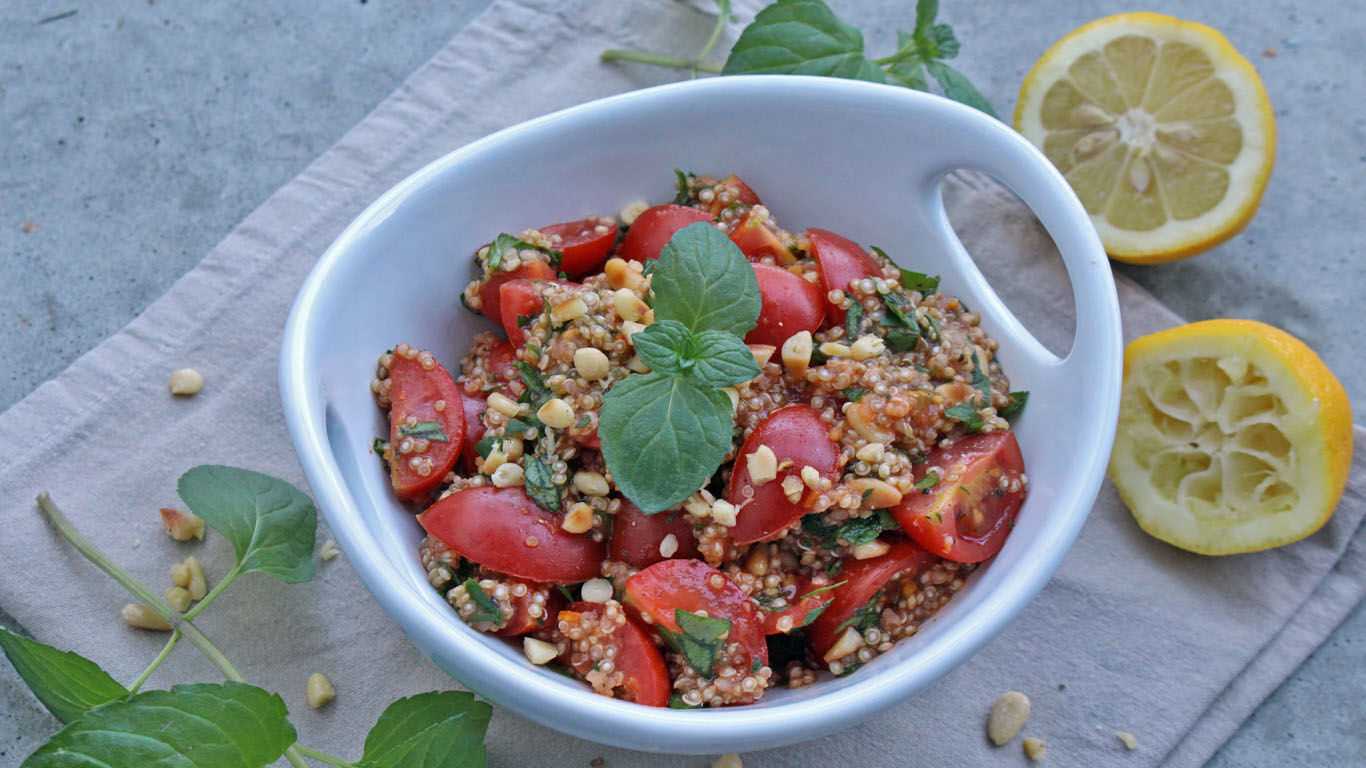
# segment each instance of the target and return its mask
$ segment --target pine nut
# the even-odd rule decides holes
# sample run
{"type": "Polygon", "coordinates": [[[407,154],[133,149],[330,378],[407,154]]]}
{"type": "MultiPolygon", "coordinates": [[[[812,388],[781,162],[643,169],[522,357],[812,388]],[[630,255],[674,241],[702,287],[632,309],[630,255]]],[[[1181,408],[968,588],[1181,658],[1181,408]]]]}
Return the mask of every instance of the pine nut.
{"type": "Polygon", "coordinates": [[[584,582],[581,588],[581,597],[585,602],[604,603],[613,598],[614,594],[614,589],[611,582],[603,578],[595,578],[584,582]]]}
{"type": "Polygon", "coordinates": [[[1044,756],[1046,749],[1043,741],[1034,737],[1029,737],[1023,740],[1023,749],[1027,757],[1032,761],[1036,761],[1040,759],[1044,756]]]}
{"type": "Polygon", "coordinates": [[[650,369],[643,362],[638,355],[634,355],[626,362],[626,367],[630,370],[637,373],[649,373],[650,369]]]}
{"type": "Polygon", "coordinates": [[[644,281],[638,267],[633,268],[631,263],[623,259],[614,257],[604,264],[604,273],[610,286],[614,289],[629,288],[634,290],[643,286],[644,281]]]}
{"type": "Polygon", "coordinates": [[[732,528],[735,524],[738,511],[735,506],[723,499],[718,499],[710,506],[711,517],[720,524],[732,528]]]}
{"type": "Polygon", "coordinates": [[[618,315],[625,321],[639,321],[650,308],[636,293],[629,288],[620,288],[613,294],[613,305],[618,315]]]}
{"type": "Polygon", "coordinates": [[[776,351],[775,347],[771,345],[762,345],[752,344],[747,345],[754,359],[757,366],[761,369],[769,362],[776,351]]]}
{"type": "Polygon", "coordinates": [[[836,342],[826,342],[820,345],[819,350],[828,357],[850,357],[851,353],[850,349],[847,345],[836,342]]]}
{"type": "Polygon", "coordinates": [[[179,613],[183,613],[187,611],[192,603],[189,591],[185,588],[178,586],[173,586],[165,591],[164,598],[167,603],[171,608],[179,613]]]}
{"type": "Polygon", "coordinates": [[[196,369],[182,368],[171,373],[168,383],[169,390],[173,395],[186,396],[194,395],[202,389],[204,382],[202,375],[196,369]]]}
{"type": "Polygon", "coordinates": [[[605,353],[593,347],[584,347],[577,350],[574,355],[574,365],[577,372],[585,379],[589,381],[596,381],[605,378],[610,371],[610,362],[605,353]]]}
{"type": "Polygon", "coordinates": [[[195,556],[188,556],[184,562],[189,574],[190,578],[187,588],[193,600],[201,600],[207,593],[207,585],[204,571],[200,563],[195,556]]]}
{"type": "Polygon", "coordinates": [[[659,552],[662,557],[666,558],[670,558],[678,551],[679,543],[675,534],[669,532],[661,541],[659,547],[659,552]]]}
{"type": "Polygon", "coordinates": [[[487,397],[487,405],[502,415],[509,417],[515,417],[521,412],[521,405],[502,393],[494,392],[487,397]]]}
{"type": "Polygon", "coordinates": [[[123,606],[121,613],[125,622],[131,626],[141,629],[153,631],[169,631],[173,628],[162,616],[146,605],[130,603],[123,606]]]}
{"type": "Polygon", "coordinates": [[[546,664],[558,657],[559,653],[557,646],[546,641],[531,637],[524,637],[523,642],[524,655],[533,664],[538,666],[546,664]]]}
{"type": "Polygon", "coordinates": [[[794,504],[799,503],[803,495],[805,486],[801,478],[795,475],[788,475],[781,481],[781,487],[788,501],[794,504]]]}
{"type": "Polygon", "coordinates": [[[777,459],[771,448],[765,444],[761,444],[755,450],[746,456],[746,460],[750,481],[757,486],[763,485],[777,478],[777,459]]]}
{"type": "Polygon", "coordinates": [[[818,470],[808,465],[801,468],[800,477],[802,484],[811,489],[817,491],[822,490],[822,477],[818,470]]]}
{"type": "Polygon", "coordinates": [[[846,628],[835,644],[824,654],[823,659],[827,664],[855,652],[864,645],[864,640],[862,635],[855,627],[851,626],[846,628]]]}
{"type": "Polygon", "coordinates": [[[622,223],[628,227],[632,225],[636,218],[644,211],[650,207],[648,202],[642,200],[638,200],[629,203],[622,207],[619,213],[619,218],[622,223]]]}
{"type": "Polygon", "coordinates": [[[862,504],[867,508],[876,509],[886,509],[894,506],[902,502],[903,494],[897,488],[882,480],[871,478],[858,478],[850,483],[851,489],[862,495],[867,495],[862,504]]]}
{"type": "Polygon", "coordinates": [[[743,768],[742,760],[738,754],[731,753],[722,755],[712,762],[711,768],[743,768]]]}
{"type": "Polygon", "coordinates": [[[880,540],[876,540],[858,545],[852,548],[852,554],[856,560],[863,560],[875,558],[885,554],[891,548],[888,544],[880,540]]]}
{"type": "Polygon", "coordinates": [[[564,400],[560,398],[551,398],[537,410],[537,418],[547,426],[556,429],[566,429],[573,425],[575,415],[571,406],[564,400]]]}
{"type": "Polygon", "coordinates": [[[523,468],[517,464],[509,462],[499,466],[492,474],[492,484],[498,488],[505,488],[521,486],[525,485],[525,477],[523,468]]]}
{"type": "Polygon", "coordinates": [[[322,561],[330,561],[342,553],[334,540],[328,538],[320,548],[319,555],[322,561]]]}
{"type": "Polygon", "coordinates": [[[638,322],[628,321],[624,321],[621,325],[621,332],[626,338],[629,343],[634,335],[645,330],[646,326],[638,322]]]}
{"type": "Polygon", "coordinates": [[[307,701],[311,708],[316,709],[323,707],[335,699],[336,691],[326,676],[320,673],[313,673],[308,677],[306,688],[307,701]]]}
{"type": "Polygon", "coordinates": [[[178,587],[188,587],[190,580],[190,575],[188,569],[183,562],[174,564],[171,566],[171,572],[173,584],[178,587]]]}
{"type": "Polygon", "coordinates": [[[877,463],[881,461],[885,450],[884,444],[876,442],[869,442],[857,451],[856,456],[859,460],[869,463],[877,463]]]}
{"type": "Polygon", "coordinates": [[[574,297],[563,302],[555,306],[551,311],[551,319],[557,323],[565,323],[587,314],[588,310],[586,303],[580,297],[574,297]]]}
{"type": "Polygon", "coordinates": [[[739,404],[739,395],[738,390],[733,387],[726,387],[722,389],[727,394],[730,399],[732,407],[732,413],[738,410],[739,404]]]}
{"type": "Polygon", "coordinates": [[[685,510],[690,514],[700,519],[705,519],[711,516],[711,507],[710,503],[701,497],[700,494],[694,494],[682,503],[685,510]]]}
{"type": "Polygon", "coordinates": [[[988,736],[996,746],[1002,746],[1017,736],[1023,727],[1030,713],[1030,701],[1024,694],[1017,691],[1010,691],[1001,695],[992,706],[988,722],[988,736]]]}
{"type": "Polygon", "coordinates": [[[863,335],[849,347],[850,355],[856,360],[863,361],[881,355],[885,349],[884,341],[875,335],[863,335]]]}
{"type": "Polygon", "coordinates": [[[574,474],[572,482],[575,488],[581,493],[588,496],[601,497],[607,496],[610,492],[610,485],[602,474],[590,471],[579,471],[574,474]]]}
{"type": "Polygon", "coordinates": [[[587,503],[577,502],[567,512],[561,525],[562,529],[570,533],[578,534],[585,533],[593,527],[594,519],[593,509],[587,503]]]}
{"type": "Polygon", "coordinates": [[[480,471],[484,474],[491,475],[502,465],[509,462],[515,462],[523,456],[523,441],[519,438],[504,438],[499,441],[494,442],[493,446],[488,455],[481,464],[480,471]]]}
{"type": "Polygon", "coordinates": [[[205,534],[205,521],[191,512],[168,508],[160,508],[160,514],[163,527],[168,536],[177,541],[186,541],[192,538],[202,541],[205,534]]]}
{"type": "Polygon", "coordinates": [[[1118,740],[1122,743],[1127,750],[1132,751],[1136,749],[1137,745],[1137,739],[1133,734],[1126,732],[1116,732],[1115,735],[1118,740]]]}
{"type": "Polygon", "coordinates": [[[813,344],[812,333],[804,330],[789,337],[782,346],[781,357],[789,375],[799,379],[803,378],[809,366],[813,344]]]}

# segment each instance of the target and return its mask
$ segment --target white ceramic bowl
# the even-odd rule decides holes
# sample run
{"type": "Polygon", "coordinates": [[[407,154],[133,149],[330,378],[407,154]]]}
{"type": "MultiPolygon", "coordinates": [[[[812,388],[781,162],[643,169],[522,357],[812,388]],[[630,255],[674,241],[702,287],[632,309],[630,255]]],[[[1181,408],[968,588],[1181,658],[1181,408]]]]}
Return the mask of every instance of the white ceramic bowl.
{"type": "Polygon", "coordinates": [[[1063,179],[1035,148],[1003,124],[946,99],[900,88],[839,79],[772,76],[704,79],[633,92],[565,110],[500,131],[441,158],[391,189],[359,216],[323,255],[297,297],[284,334],[280,379],[285,414],[306,478],[353,568],[416,646],[446,672],[495,703],[576,737],[643,750],[690,753],[746,751],[809,739],[837,730],[900,702],[942,676],[993,638],[1047,582],[1077,534],[1096,496],[1114,433],[1120,382],[1121,340],[1116,294],[1108,262],[1087,214],[1063,179]],[[420,528],[394,497],[370,441],[388,430],[367,389],[378,353],[402,340],[430,350],[455,369],[473,333],[493,326],[462,308],[456,298],[470,277],[472,252],[496,233],[616,211],[632,199],[669,200],[675,167],[722,174],[734,171],[754,187],[788,228],[827,227],[862,243],[881,243],[893,254],[915,254],[914,269],[943,274],[942,290],[980,311],[1014,387],[1033,393],[1016,429],[1031,480],[1030,495],[1004,548],[922,631],[853,674],[793,691],[775,688],[757,705],[702,712],[649,708],[594,695],[585,685],[528,664],[518,648],[468,629],[427,582],[417,556],[420,528]],[[945,215],[938,185],[947,171],[977,168],[1003,181],[1031,206],[1058,245],[1073,284],[1078,331],[1070,354],[1060,360],[1035,340],[998,299],[960,244],[945,215]]]}

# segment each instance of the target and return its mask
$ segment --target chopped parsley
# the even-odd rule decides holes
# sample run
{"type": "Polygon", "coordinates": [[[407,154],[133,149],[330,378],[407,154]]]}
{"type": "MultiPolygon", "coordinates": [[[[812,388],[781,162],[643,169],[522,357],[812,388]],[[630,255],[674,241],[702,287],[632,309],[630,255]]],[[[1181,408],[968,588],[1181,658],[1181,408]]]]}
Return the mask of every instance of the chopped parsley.
{"type": "Polygon", "coordinates": [[[999,416],[1006,417],[1014,416],[1022,411],[1029,399],[1029,391],[1017,391],[1009,393],[1012,399],[1012,403],[997,412],[999,416]]]}
{"type": "Polygon", "coordinates": [[[684,656],[686,661],[698,675],[704,678],[713,678],[715,663],[732,626],[731,621],[696,614],[675,608],[675,621],[679,629],[675,633],[662,626],[658,627],[663,638],[684,656]]]}
{"type": "Polygon", "coordinates": [[[904,269],[900,269],[900,280],[902,287],[909,291],[917,291],[924,295],[934,294],[937,290],[940,282],[940,277],[904,269]]]}
{"type": "Polygon", "coordinates": [[[507,233],[500,233],[489,246],[486,261],[486,270],[490,272],[497,271],[501,265],[505,252],[510,249],[515,250],[530,249],[545,254],[551,264],[558,268],[562,259],[561,252],[529,243],[507,233]]]}
{"type": "Polygon", "coordinates": [[[490,623],[495,627],[502,627],[506,621],[500,608],[488,595],[474,578],[467,578],[463,584],[467,593],[476,606],[476,611],[466,618],[469,623],[484,622],[490,623]]]}
{"type": "Polygon", "coordinates": [[[526,388],[520,400],[528,403],[534,408],[538,408],[551,398],[552,394],[545,383],[540,371],[533,366],[523,361],[517,361],[515,365],[526,388]]]}
{"type": "Polygon", "coordinates": [[[524,464],[525,490],[534,502],[543,509],[549,512],[556,513],[560,511],[561,489],[553,481],[553,471],[544,460],[536,456],[525,456],[524,464]]]}
{"type": "Polygon", "coordinates": [[[672,204],[679,205],[684,205],[688,203],[691,198],[691,191],[687,174],[681,170],[676,168],[674,171],[676,178],[675,184],[676,194],[672,204]]]}
{"type": "Polygon", "coordinates": [[[387,447],[387,442],[381,438],[375,437],[372,443],[372,451],[377,454],[382,455],[387,447]]]}
{"type": "Polygon", "coordinates": [[[807,613],[800,626],[804,627],[808,626],[818,618],[829,606],[834,601],[832,600],[824,603],[807,613]]]}
{"type": "Polygon", "coordinates": [[[500,437],[490,436],[479,440],[475,445],[475,450],[481,459],[486,459],[497,444],[500,450],[504,438],[500,437]]]}
{"type": "Polygon", "coordinates": [[[986,373],[986,366],[985,362],[980,354],[974,353],[974,368],[972,378],[972,386],[982,394],[986,405],[990,405],[991,401],[991,397],[990,380],[986,373]]]}
{"type": "Polygon", "coordinates": [[[914,484],[914,488],[927,492],[939,483],[941,478],[938,472],[934,470],[930,470],[919,480],[914,484]]]}
{"type": "Polygon", "coordinates": [[[984,425],[978,408],[969,402],[961,402],[945,410],[944,415],[963,424],[968,432],[978,432],[984,425]]]}
{"type": "Polygon", "coordinates": [[[859,337],[860,330],[859,329],[864,313],[863,306],[856,301],[846,310],[845,326],[846,338],[850,344],[859,337]]]}

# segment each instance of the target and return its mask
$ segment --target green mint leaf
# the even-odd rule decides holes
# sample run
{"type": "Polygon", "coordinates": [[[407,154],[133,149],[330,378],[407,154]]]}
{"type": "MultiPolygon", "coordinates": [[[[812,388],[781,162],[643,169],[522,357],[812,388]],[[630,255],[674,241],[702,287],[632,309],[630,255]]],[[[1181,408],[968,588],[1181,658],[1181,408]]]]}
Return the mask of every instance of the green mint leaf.
{"type": "Polygon", "coordinates": [[[715,661],[733,624],[728,620],[702,616],[679,609],[675,609],[675,621],[680,629],[675,635],[680,651],[687,662],[700,677],[713,678],[715,661]]]}
{"type": "Polygon", "coordinates": [[[507,437],[523,437],[524,433],[532,429],[541,430],[545,427],[539,420],[532,416],[528,416],[524,419],[515,417],[510,418],[504,429],[504,435],[507,437]]]}
{"type": "Polygon", "coordinates": [[[831,600],[808,612],[804,618],[800,626],[804,627],[808,626],[812,623],[829,607],[833,600],[831,600]]]}
{"type": "Polygon", "coordinates": [[[435,442],[450,442],[439,421],[419,421],[413,424],[404,424],[399,426],[399,431],[402,435],[424,439],[435,442]]]}
{"type": "Polygon", "coordinates": [[[759,376],[761,372],[750,350],[738,336],[727,332],[711,330],[702,332],[695,337],[696,359],[686,376],[700,387],[717,388],[735,386],[759,376]]]}
{"type": "Polygon", "coordinates": [[[983,396],[985,404],[989,405],[991,401],[990,379],[986,373],[987,365],[980,354],[974,354],[974,368],[972,376],[972,386],[980,392],[983,396]]]}
{"type": "Polygon", "coordinates": [[[939,3],[938,0],[918,0],[916,6],[916,15],[915,30],[922,33],[927,32],[933,24],[937,16],[939,3]]]}
{"type": "Polygon", "coordinates": [[[846,312],[845,325],[845,331],[847,343],[852,343],[859,338],[860,331],[859,326],[864,314],[863,306],[856,301],[850,304],[850,306],[846,312]]]}
{"type": "Polygon", "coordinates": [[[729,396],[718,390],[705,390],[685,379],[654,372],[629,376],[608,390],[600,415],[598,433],[602,443],[601,451],[617,485],[645,514],[654,514],[680,503],[710,480],[729,447],[733,418],[729,396]]]}
{"type": "Polygon", "coordinates": [[[929,91],[928,83],[923,64],[918,59],[909,59],[895,62],[886,67],[886,73],[894,82],[905,87],[921,91],[929,91]]]}
{"type": "Polygon", "coordinates": [[[635,334],[631,337],[631,343],[643,363],[653,371],[672,375],[681,374],[693,367],[697,354],[694,335],[681,323],[675,320],[658,320],[643,331],[635,334]]]}
{"type": "Polygon", "coordinates": [[[375,437],[372,442],[372,451],[378,455],[382,455],[387,446],[387,442],[383,438],[375,437]]]}
{"type": "Polygon", "coordinates": [[[970,82],[965,76],[950,66],[939,61],[928,61],[925,65],[930,74],[936,79],[944,90],[944,95],[949,98],[980,110],[996,119],[997,115],[989,102],[970,82]]]}
{"type": "Polygon", "coordinates": [[[903,288],[909,291],[915,291],[925,295],[930,295],[937,291],[940,281],[940,277],[904,269],[900,269],[900,282],[903,288]]]}
{"type": "Polygon", "coordinates": [[[525,491],[539,507],[549,512],[559,513],[561,504],[561,494],[559,486],[553,484],[553,471],[541,458],[534,456],[525,456],[524,462],[525,491]]]}
{"type": "Polygon", "coordinates": [[[960,44],[955,35],[951,26],[947,24],[937,24],[929,29],[926,37],[932,48],[933,53],[927,53],[926,58],[943,59],[953,59],[959,54],[960,44]]]}
{"type": "Polygon", "coordinates": [[[63,723],[70,723],[92,708],[127,697],[130,693],[96,664],[74,652],[62,651],[0,627],[0,647],[16,671],[43,705],[63,723]]]}
{"type": "Polygon", "coordinates": [[[978,408],[969,402],[961,402],[945,410],[944,415],[963,424],[969,432],[977,432],[984,424],[980,417],[978,408]]]}
{"type": "Polygon", "coordinates": [[[940,482],[940,476],[936,470],[930,470],[918,481],[913,485],[917,490],[926,491],[930,490],[940,482]]]}
{"type": "Polygon", "coordinates": [[[672,202],[676,205],[686,205],[689,201],[691,197],[691,192],[688,180],[688,175],[679,169],[673,169],[676,176],[675,186],[676,190],[676,195],[672,202]]]}
{"type": "Polygon", "coordinates": [[[474,578],[467,578],[463,583],[467,593],[478,609],[466,619],[469,623],[482,622],[487,622],[499,627],[503,626],[506,620],[500,608],[484,590],[474,578]]]}
{"type": "Polygon", "coordinates": [[[905,311],[909,304],[903,295],[890,292],[881,296],[881,298],[888,314],[884,321],[893,319],[903,327],[916,329],[917,325],[905,311]]]}
{"type": "Polygon", "coordinates": [[[545,254],[552,265],[558,268],[562,258],[561,252],[531,244],[507,233],[500,233],[490,245],[486,261],[487,271],[492,272],[498,269],[505,255],[508,250],[534,250],[545,254]]]}
{"type": "Polygon", "coordinates": [[[828,76],[885,83],[884,73],[863,55],[863,35],[858,29],[838,19],[827,5],[819,0],[779,0],[760,11],[753,22],[743,30],[733,47],[722,70],[724,75],[743,74],[798,74],[828,76]]]}
{"type": "Polygon", "coordinates": [[[504,438],[493,436],[483,438],[476,442],[475,449],[481,459],[487,459],[489,455],[496,445],[500,445],[504,438]]]}
{"type": "Polygon", "coordinates": [[[753,269],[738,247],[712,224],[699,222],[678,230],[662,249],[651,282],[655,297],[654,309],[657,320],[676,320],[695,334],[710,330],[727,331],[740,337],[755,327],[761,306],[760,294],[753,269]]]}
{"type": "Polygon", "coordinates": [[[1013,416],[1022,411],[1028,401],[1030,392],[1026,391],[1017,391],[1009,393],[1012,399],[1012,403],[997,412],[999,416],[1006,417],[1013,416]]]}
{"type": "Polygon", "coordinates": [[[287,482],[253,471],[224,466],[202,465],[189,470],[178,479],[178,493],[189,508],[232,543],[241,572],[262,571],[289,584],[310,580],[314,570],[312,556],[316,534],[316,510],[310,499],[287,482]]]}
{"type": "Polygon", "coordinates": [[[476,700],[471,693],[452,691],[425,693],[397,700],[386,708],[366,737],[359,768],[482,768],[487,761],[483,741],[491,716],[491,705],[476,700]]]}
{"type": "Polygon", "coordinates": [[[916,328],[896,328],[886,328],[885,343],[895,351],[904,352],[914,350],[919,340],[919,334],[916,328]]]}
{"type": "Polygon", "coordinates": [[[847,400],[851,402],[857,402],[868,391],[866,388],[858,387],[851,387],[843,390],[842,393],[847,400]]]}
{"type": "Polygon", "coordinates": [[[149,691],[95,708],[62,729],[23,762],[21,768],[66,768],[70,766],[175,766],[182,768],[235,768],[265,766],[277,760],[298,736],[288,720],[285,704],[279,696],[245,683],[227,682],[220,684],[177,685],[169,691],[149,691]]]}
{"type": "Polygon", "coordinates": [[[863,518],[856,518],[837,528],[837,537],[846,541],[854,547],[869,543],[876,539],[881,533],[883,529],[881,522],[876,515],[863,518]]]}
{"type": "Polygon", "coordinates": [[[672,709],[693,709],[700,708],[700,704],[695,706],[687,704],[683,699],[681,694],[676,693],[671,695],[667,706],[672,709]]]}
{"type": "Polygon", "coordinates": [[[541,373],[537,368],[523,361],[516,361],[515,365],[519,372],[520,377],[526,387],[522,397],[531,405],[534,411],[554,396],[545,383],[541,373]]]}

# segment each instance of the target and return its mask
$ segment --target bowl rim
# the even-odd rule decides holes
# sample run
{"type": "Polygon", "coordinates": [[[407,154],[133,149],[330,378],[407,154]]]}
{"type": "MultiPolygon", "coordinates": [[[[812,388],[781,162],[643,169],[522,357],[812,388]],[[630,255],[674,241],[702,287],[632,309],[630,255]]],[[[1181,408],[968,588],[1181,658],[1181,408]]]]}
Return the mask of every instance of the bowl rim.
{"type": "Polygon", "coordinates": [[[641,750],[694,753],[749,750],[803,741],[849,726],[905,699],[947,674],[998,635],[1049,581],[1084,524],[1100,488],[1117,421],[1122,347],[1117,296],[1103,248],[1086,212],[1062,176],[1032,144],[1004,124],[966,106],[932,94],[860,81],[789,75],[716,77],[661,85],[588,102],[516,124],[465,145],[429,163],[389,189],[360,213],[324,252],[302,284],[285,325],[279,363],[279,384],[284,414],[305,478],[353,567],[375,599],[421,651],[463,684],[531,719],[572,736],[641,750]],[[702,92],[721,98],[741,97],[752,88],[781,89],[811,97],[826,93],[907,100],[913,108],[942,112],[1015,147],[1014,151],[1030,155],[1045,192],[1064,213],[1069,239],[1106,267],[1079,277],[1067,263],[1078,305],[1078,339],[1063,364],[1077,352],[1083,330],[1079,279],[1100,281],[1092,286],[1094,327],[1087,332],[1100,340],[1102,379],[1087,386],[1100,398],[1105,421],[1093,432],[1075,438],[1091,442],[1069,493],[1059,497],[1066,514],[1056,513],[1040,536],[1038,557],[1019,562],[1009,589],[997,589],[945,631],[935,646],[844,687],[780,705],[685,711],[644,707],[563,686],[545,686],[540,673],[458,633],[440,632],[430,610],[374,545],[326,439],[324,398],[314,380],[315,323],[329,274],[346,260],[356,242],[381,224],[405,200],[454,167],[489,148],[564,121],[583,119],[630,104],[646,109],[655,100],[702,92]]]}

